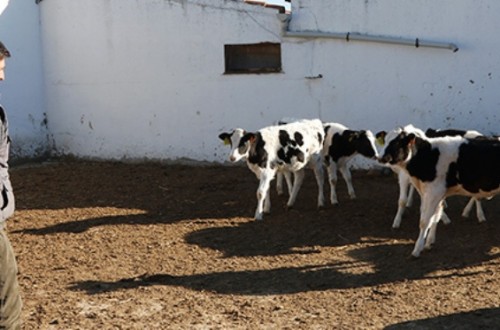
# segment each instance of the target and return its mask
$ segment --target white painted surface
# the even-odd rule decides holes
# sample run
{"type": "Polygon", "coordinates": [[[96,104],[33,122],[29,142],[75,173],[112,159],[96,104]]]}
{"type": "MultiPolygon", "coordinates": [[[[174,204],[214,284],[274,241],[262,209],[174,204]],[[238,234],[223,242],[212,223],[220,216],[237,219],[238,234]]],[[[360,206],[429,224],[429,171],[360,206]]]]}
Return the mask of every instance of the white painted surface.
{"type": "MultiPolygon", "coordinates": [[[[320,83],[325,102],[320,106],[323,117],[340,121],[352,126],[367,126],[376,130],[389,126],[411,123],[424,128],[429,126],[474,128],[486,133],[498,133],[500,99],[498,95],[499,79],[498,71],[500,62],[496,55],[500,49],[500,39],[489,36],[500,27],[500,21],[495,18],[500,12],[500,2],[490,1],[346,1],[336,0],[332,1],[302,0],[295,1],[297,16],[292,19],[290,28],[296,30],[319,30],[333,32],[357,32],[369,34],[452,42],[456,43],[460,49],[456,54],[452,51],[368,43],[318,40],[310,42],[311,74],[322,73],[325,78],[320,83]]],[[[289,67],[299,68],[299,61],[289,67]]],[[[304,47],[299,44],[292,47],[304,47]]]]}
{"type": "Polygon", "coordinates": [[[1,15],[8,5],[9,4],[9,0],[0,0],[0,15],[1,15]]]}
{"type": "Polygon", "coordinates": [[[223,162],[228,151],[216,136],[222,131],[237,127],[255,130],[282,117],[318,117],[326,121],[337,121],[355,129],[369,129],[376,131],[410,123],[422,127],[451,127],[475,129],[487,133],[498,133],[499,105],[500,39],[493,36],[500,28],[500,2],[494,0],[396,1],[292,0],[292,19],[289,29],[331,32],[352,32],[457,43],[460,49],[457,53],[445,50],[337,40],[282,38],[276,10],[229,0],[121,0],[87,1],[47,0],[40,4],[45,96],[51,142],[57,153],[100,159],[188,159],[223,162]],[[282,42],[283,73],[266,75],[224,75],[224,44],[270,42],[282,42]]]}
{"type": "MultiPolygon", "coordinates": [[[[32,0],[16,0],[10,2],[0,17],[0,40],[4,43],[11,53],[12,57],[6,60],[6,80],[0,83],[1,103],[8,114],[10,135],[12,140],[11,149],[11,159],[40,157],[47,153],[49,146],[47,136],[47,130],[45,112],[42,67],[38,6],[32,0]]],[[[6,1],[1,1],[4,6],[6,1]]]]}

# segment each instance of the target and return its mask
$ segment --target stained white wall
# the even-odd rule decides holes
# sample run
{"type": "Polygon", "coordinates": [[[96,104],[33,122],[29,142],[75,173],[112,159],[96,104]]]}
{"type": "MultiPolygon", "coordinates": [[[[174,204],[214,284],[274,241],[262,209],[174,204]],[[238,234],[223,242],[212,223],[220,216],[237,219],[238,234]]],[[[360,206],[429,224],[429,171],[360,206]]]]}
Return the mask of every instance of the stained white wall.
{"type": "Polygon", "coordinates": [[[336,40],[283,38],[275,10],[228,0],[119,0],[85,1],[45,0],[40,5],[45,95],[51,141],[58,153],[101,159],[173,159],[184,158],[222,162],[228,152],[216,137],[222,131],[241,126],[250,130],[257,129],[282,117],[318,117],[326,121],[338,121],[354,128],[379,130],[410,123],[420,126],[472,128],[488,133],[499,133],[498,124],[500,54],[500,39],[493,36],[499,29],[500,2],[494,0],[394,1],[292,0],[292,19],[289,29],[331,32],[352,32],[457,43],[460,49],[457,53],[446,50],[336,40]],[[224,44],[268,42],[282,42],[283,73],[266,75],[224,75],[224,44]]]}
{"type": "Polygon", "coordinates": [[[290,30],[318,30],[326,32],[357,32],[367,34],[419,39],[442,42],[454,42],[460,49],[456,53],[446,50],[368,43],[325,40],[310,40],[306,45],[299,39],[287,40],[290,62],[285,64],[288,74],[297,76],[322,74],[325,78],[312,82],[310,97],[301,97],[307,105],[316,107],[324,119],[341,121],[356,127],[367,127],[376,130],[409,123],[422,127],[445,127],[474,128],[486,133],[499,133],[500,75],[500,40],[491,34],[500,28],[500,21],[496,18],[500,13],[500,1],[434,1],[430,0],[410,1],[387,1],[297,0],[292,2],[294,15],[290,24],[290,30]],[[310,60],[308,69],[295,53],[304,52],[303,58],[310,60]],[[314,100],[315,94],[317,99],[316,106],[314,100]]]}
{"type": "Polygon", "coordinates": [[[0,83],[1,102],[6,110],[9,121],[9,130],[12,141],[11,148],[11,159],[43,157],[49,149],[45,111],[42,66],[42,57],[40,37],[38,6],[31,0],[12,0],[0,17],[0,40],[7,46],[13,57],[6,59],[6,80],[0,83]]]}
{"type": "Polygon", "coordinates": [[[232,128],[236,124],[256,128],[286,112],[283,100],[289,92],[281,88],[285,75],[224,75],[224,44],[279,41],[279,23],[274,16],[276,11],[232,1],[183,1],[133,0],[81,1],[49,0],[41,3],[41,11],[44,54],[52,54],[44,57],[49,123],[49,128],[59,152],[88,157],[118,159],[127,158],[221,160],[225,151],[217,137],[220,130],[232,128]]]}

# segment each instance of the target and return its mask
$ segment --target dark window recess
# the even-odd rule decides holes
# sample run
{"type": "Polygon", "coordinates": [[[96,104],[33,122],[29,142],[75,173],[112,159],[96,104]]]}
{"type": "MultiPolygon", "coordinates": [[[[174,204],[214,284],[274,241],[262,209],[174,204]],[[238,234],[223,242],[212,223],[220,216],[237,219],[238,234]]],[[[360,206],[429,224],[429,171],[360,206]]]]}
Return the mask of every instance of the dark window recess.
{"type": "Polygon", "coordinates": [[[281,72],[281,45],[278,43],[261,43],[257,44],[249,44],[225,45],[225,73],[272,73],[281,72]]]}

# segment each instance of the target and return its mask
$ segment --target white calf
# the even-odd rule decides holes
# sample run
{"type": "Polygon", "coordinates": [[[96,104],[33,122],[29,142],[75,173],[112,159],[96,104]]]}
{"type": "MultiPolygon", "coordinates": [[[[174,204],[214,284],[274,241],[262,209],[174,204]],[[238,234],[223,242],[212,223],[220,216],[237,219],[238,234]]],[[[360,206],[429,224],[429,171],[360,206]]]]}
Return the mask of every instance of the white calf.
{"type": "Polygon", "coordinates": [[[337,169],[341,173],[347,186],[349,196],[353,199],[356,197],[352,183],[352,179],[349,167],[349,162],[355,155],[359,154],[368,158],[376,158],[377,154],[377,150],[375,146],[375,137],[371,131],[354,131],[341,124],[335,123],[324,123],[326,136],[323,148],[323,156],[328,172],[330,187],[330,200],[333,205],[338,204],[338,200],[336,192],[337,178],[337,169]]]}
{"type": "Polygon", "coordinates": [[[303,120],[283,125],[270,126],[254,132],[246,132],[241,129],[234,130],[231,135],[231,141],[232,148],[229,158],[233,163],[245,158],[248,166],[254,173],[260,181],[257,193],[257,206],[255,214],[255,220],[263,220],[263,213],[270,213],[269,185],[277,172],[285,172],[294,173],[294,182],[286,207],[292,207],[295,202],[298,192],[302,184],[304,175],[304,169],[307,164],[313,167],[318,185],[318,207],[322,207],[324,203],[323,184],[324,179],[321,154],[324,137],[324,132],[321,120],[303,120]]]}
{"type": "Polygon", "coordinates": [[[479,198],[487,198],[500,193],[500,140],[489,138],[468,139],[461,136],[432,138],[418,136],[411,131],[413,127],[409,127],[395,129],[387,135],[385,148],[379,161],[383,163],[398,167],[409,175],[412,183],[421,195],[420,224],[420,232],[412,253],[413,257],[418,257],[424,248],[430,249],[435,240],[436,228],[442,213],[445,198],[452,195],[462,195],[479,198]]]}
{"type": "MultiPolygon", "coordinates": [[[[398,176],[399,191],[398,208],[391,227],[397,230],[400,226],[405,209],[411,206],[412,204],[415,188],[410,182],[410,178],[405,171],[398,170],[400,167],[388,165],[398,176]]],[[[441,130],[428,129],[425,133],[421,130],[410,125],[406,127],[407,132],[411,132],[419,136],[435,137],[458,136],[462,136],[468,138],[474,138],[481,135],[479,132],[470,130],[466,131],[453,129],[441,130]]],[[[476,205],[476,215],[480,223],[486,220],[480,201],[473,197],[472,196],[462,213],[462,217],[468,217],[473,206],[476,205]]],[[[381,145],[385,144],[386,131],[381,131],[376,134],[377,143],[381,145]]],[[[442,213],[441,219],[446,225],[452,222],[444,211],[442,213]]]]}

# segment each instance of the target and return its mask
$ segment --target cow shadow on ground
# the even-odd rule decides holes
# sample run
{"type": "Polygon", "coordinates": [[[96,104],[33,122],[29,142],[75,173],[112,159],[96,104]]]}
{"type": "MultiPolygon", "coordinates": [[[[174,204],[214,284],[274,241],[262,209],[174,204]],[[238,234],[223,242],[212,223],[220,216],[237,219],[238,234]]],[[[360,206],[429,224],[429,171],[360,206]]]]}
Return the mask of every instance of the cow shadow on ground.
{"type": "Polygon", "coordinates": [[[150,164],[93,163],[64,162],[26,169],[19,169],[13,172],[12,179],[16,189],[17,210],[48,210],[100,208],[139,210],[138,214],[114,215],[70,220],[43,227],[26,228],[12,232],[39,235],[62,233],[81,233],[95,227],[122,225],[139,225],[168,224],[196,219],[209,219],[232,218],[253,214],[255,204],[255,191],[257,184],[255,176],[251,175],[246,168],[213,166],[199,167],[150,164]],[[249,191],[248,186],[254,187],[249,191]]]}
{"type": "Polygon", "coordinates": [[[385,327],[384,330],[394,330],[417,329],[424,330],[443,329],[468,330],[472,328],[477,329],[498,329],[500,324],[500,308],[486,308],[484,309],[479,309],[468,312],[464,312],[418,320],[414,320],[396,324],[385,327]]]}
{"type": "MultiPolygon", "coordinates": [[[[374,287],[395,282],[416,280],[426,278],[457,278],[477,275],[478,272],[467,271],[468,267],[484,263],[496,263],[500,254],[491,252],[498,234],[498,226],[477,226],[477,234],[484,239],[470,243],[470,237],[449,242],[445,240],[438,241],[433,250],[426,252],[418,259],[414,259],[409,256],[414,242],[396,243],[389,238],[363,238],[359,235],[348,236],[344,233],[335,237],[332,230],[329,235],[323,228],[306,233],[302,228],[291,226],[280,232],[270,230],[271,226],[257,224],[253,222],[230,228],[216,228],[211,231],[194,232],[188,235],[186,241],[223,252],[225,257],[264,255],[321,253],[321,246],[349,246],[348,261],[339,259],[330,263],[316,262],[295,267],[282,267],[245,271],[228,271],[204,273],[191,275],[147,274],[131,278],[125,278],[114,282],[98,281],[85,281],[74,283],[71,289],[85,291],[90,294],[149,286],[181,286],[197,291],[210,291],[223,294],[260,295],[289,294],[311,291],[368,287],[374,287]],[[237,230],[248,231],[248,235],[242,235],[237,230]],[[359,247],[355,244],[360,242],[364,243],[359,247]]],[[[457,229],[451,229],[449,235],[455,235],[454,231],[464,232],[464,227],[471,224],[464,223],[457,229]]],[[[391,293],[382,291],[382,295],[391,293]]]]}
{"type": "MultiPolygon", "coordinates": [[[[258,182],[253,174],[244,167],[214,167],[163,166],[156,164],[141,164],[135,165],[115,163],[97,164],[83,164],[70,162],[30,169],[29,171],[18,170],[13,173],[13,180],[16,187],[17,205],[18,210],[28,210],[32,209],[49,210],[98,208],[127,209],[139,210],[141,214],[113,215],[64,221],[42,227],[24,228],[15,232],[36,235],[43,235],[61,233],[80,233],[96,227],[120,225],[137,225],[170,224],[184,221],[244,218],[250,219],[254,213],[256,205],[256,191],[258,182]]],[[[271,193],[272,197],[272,215],[266,215],[265,226],[270,222],[282,226],[281,222],[291,220],[304,221],[304,225],[297,222],[292,228],[302,231],[299,226],[308,226],[311,221],[330,221],[333,226],[336,218],[345,218],[352,222],[349,226],[356,226],[358,219],[370,216],[371,210],[356,208],[357,203],[371,204],[377,195],[365,197],[355,201],[348,200],[345,185],[339,185],[338,192],[341,203],[340,207],[326,206],[326,209],[318,211],[316,207],[317,188],[311,173],[307,173],[305,181],[293,210],[285,210],[287,196],[278,196],[273,182],[271,193]]],[[[381,182],[363,179],[364,184],[371,187],[363,187],[363,191],[368,190],[381,182]]],[[[233,237],[232,229],[228,229],[227,234],[214,231],[213,235],[233,237]]],[[[381,210],[387,209],[387,204],[381,208],[377,201],[372,209],[381,210]]],[[[395,197],[395,182],[391,180],[392,193],[395,197]]],[[[283,228],[270,229],[277,233],[281,232],[283,228]]],[[[245,231],[243,227],[238,231],[244,235],[245,231]]],[[[197,237],[192,237],[193,244],[196,244],[197,237]]],[[[202,240],[204,235],[201,233],[197,236],[202,240]]],[[[390,209],[396,204],[391,200],[390,209]]],[[[210,228],[205,236],[210,237],[210,228]]],[[[259,230],[254,227],[247,230],[259,230]]]]}
{"type": "MultiPolygon", "coordinates": [[[[354,252],[355,256],[359,260],[346,262],[342,261],[325,264],[314,264],[296,267],[284,267],[263,270],[218,272],[179,276],[167,274],[155,274],[121,279],[113,282],[99,281],[83,281],[75,283],[70,289],[85,291],[89,294],[97,294],[105,292],[151,286],[181,286],[197,291],[210,291],[222,294],[259,295],[291,294],[310,291],[318,291],[336,289],[347,289],[365,287],[373,287],[374,293],[382,295],[392,295],[391,291],[383,292],[378,292],[376,287],[388,283],[426,278],[454,278],[472,276],[478,273],[461,270],[464,265],[470,265],[467,261],[451,260],[444,254],[436,255],[423,259],[408,261],[406,253],[401,252],[407,249],[408,245],[390,244],[360,249],[354,252]],[[372,272],[362,273],[351,272],[357,268],[366,266],[365,262],[375,266],[372,272]],[[448,270],[442,275],[432,275],[435,270],[448,270]]],[[[487,261],[500,256],[496,255],[481,257],[477,253],[474,262],[487,261]]]]}
{"type": "MultiPolygon", "coordinates": [[[[319,253],[321,247],[336,247],[357,244],[361,242],[366,244],[394,240],[411,242],[404,252],[408,256],[418,235],[418,207],[414,208],[405,214],[401,228],[391,229],[392,217],[396,205],[388,199],[374,203],[369,198],[361,197],[355,200],[344,200],[341,206],[331,207],[319,211],[311,209],[304,211],[307,207],[303,205],[296,209],[283,212],[277,212],[262,221],[249,221],[235,225],[215,226],[193,231],[185,236],[185,241],[190,244],[220,252],[226,257],[271,256],[278,255],[319,253]],[[368,207],[360,205],[373,204],[368,207]]],[[[465,199],[448,199],[447,213],[453,220],[450,225],[438,224],[436,246],[450,250],[453,255],[462,255],[453,251],[468,247],[473,249],[484,244],[484,249],[489,250],[492,244],[496,244],[500,229],[495,220],[480,224],[474,219],[462,219],[460,211],[465,203],[465,199]],[[453,240],[440,237],[450,235],[457,238],[453,240]]],[[[496,206],[488,211],[494,212],[497,208],[496,206]]]]}
{"type": "MultiPolygon", "coordinates": [[[[313,262],[294,267],[281,267],[248,271],[224,271],[191,275],[151,274],[111,282],[99,281],[84,281],[73,284],[73,289],[86,291],[90,294],[151,285],[181,286],[197,290],[209,290],[225,294],[265,295],[279,293],[284,294],[316,290],[340,289],[373,286],[398,281],[424,278],[432,275],[437,270],[448,270],[443,276],[467,276],[466,267],[486,262],[494,262],[498,255],[490,253],[492,246],[497,246],[500,226],[493,221],[482,225],[460,219],[460,208],[450,200],[448,212],[453,221],[450,226],[440,226],[435,249],[418,260],[408,260],[418,228],[416,208],[404,220],[401,229],[396,232],[390,229],[397,202],[397,186],[396,179],[353,174],[358,196],[356,200],[348,200],[344,185],[339,185],[338,193],[341,206],[335,207],[329,206],[319,212],[316,208],[317,189],[314,180],[305,181],[294,209],[286,212],[283,208],[287,198],[275,196],[274,187],[272,214],[265,217],[264,221],[250,221],[256,206],[255,191],[258,182],[246,168],[230,168],[211,167],[200,169],[189,167],[172,168],[153,165],[130,166],[118,164],[93,165],[77,171],[77,175],[61,175],[61,167],[66,172],[79,164],[62,164],[61,166],[42,168],[36,176],[15,175],[20,209],[51,209],[105,207],[140,209],[144,214],[109,216],[73,220],[39,228],[22,228],[19,232],[35,235],[62,233],[80,233],[94,227],[123,224],[132,225],[169,224],[184,221],[214,221],[214,225],[189,232],[183,238],[187,244],[218,251],[222,258],[312,254],[321,253],[324,247],[349,247],[350,261],[335,261],[326,264],[313,262]],[[352,270],[369,264],[373,271],[359,273],[352,270]],[[103,181],[103,175],[113,175],[117,180],[103,181]],[[51,194],[50,204],[42,197],[47,193],[51,194]],[[27,194],[40,188],[44,187],[43,193],[27,194]],[[223,225],[215,224],[218,220],[223,220],[223,225]]],[[[488,208],[486,213],[498,212],[498,208],[488,208]]]]}

